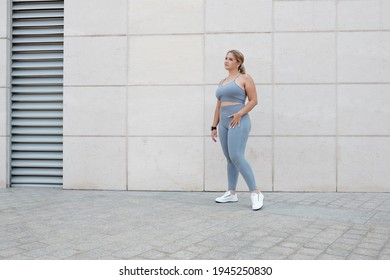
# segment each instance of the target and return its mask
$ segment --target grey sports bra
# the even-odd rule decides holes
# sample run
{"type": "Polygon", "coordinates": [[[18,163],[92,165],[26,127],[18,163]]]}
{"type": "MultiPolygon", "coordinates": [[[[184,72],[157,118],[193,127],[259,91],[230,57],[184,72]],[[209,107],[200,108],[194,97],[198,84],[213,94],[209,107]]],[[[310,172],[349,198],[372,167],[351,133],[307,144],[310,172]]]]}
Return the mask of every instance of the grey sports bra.
{"type": "Polygon", "coordinates": [[[225,85],[223,85],[223,82],[219,85],[216,91],[216,95],[217,99],[221,102],[235,102],[244,104],[246,99],[246,93],[244,89],[237,85],[236,80],[237,79],[239,75],[232,81],[225,85]]]}

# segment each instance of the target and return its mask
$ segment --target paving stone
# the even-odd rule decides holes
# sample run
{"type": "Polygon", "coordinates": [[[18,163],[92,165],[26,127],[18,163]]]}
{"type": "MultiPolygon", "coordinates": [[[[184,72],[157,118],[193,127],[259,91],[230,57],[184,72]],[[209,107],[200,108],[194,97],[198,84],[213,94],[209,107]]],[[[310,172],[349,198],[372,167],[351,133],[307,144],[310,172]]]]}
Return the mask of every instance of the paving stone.
{"type": "Polygon", "coordinates": [[[303,231],[296,233],[295,236],[300,237],[311,239],[312,238],[318,234],[318,232],[314,233],[312,232],[303,231]]]}
{"type": "Polygon", "coordinates": [[[258,257],[258,259],[273,260],[283,260],[288,258],[288,254],[282,253],[266,252],[258,257]]]}
{"type": "Polygon", "coordinates": [[[322,254],[315,258],[318,260],[344,260],[345,258],[341,256],[327,254],[326,253],[322,254]]]}
{"type": "Polygon", "coordinates": [[[88,251],[96,248],[102,246],[102,244],[97,243],[93,241],[87,242],[81,242],[75,241],[77,242],[70,242],[68,243],[69,247],[75,250],[82,251],[88,251]]]}
{"type": "Polygon", "coordinates": [[[293,231],[292,229],[289,233],[289,231],[283,231],[285,232],[280,231],[276,231],[271,233],[270,236],[274,237],[275,238],[281,238],[279,239],[283,240],[291,235],[291,231],[293,231]]]}
{"type": "Polygon", "coordinates": [[[346,232],[348,234],[353,234],[361,236],[363,236],[367,234],[367,230],[351,229],[346,232]]]}
{"type": "MultiPolygon", "coordinates": [[[[277,255],[287,256],[292,254],[298,250],[294,248],[288,248],[280,246],[275,246],[271,248],[266,250],[266,253],[270,254],[277,255]]],[[[264,256],[265,254],[261,255],[264,256]]]]}
{"type": "Polygon", "coordinates": [[[343,243],[338,240],[337,241],[330,245],[329,248],[337,250],[345,250],[350,251],[354,249],[355,247],[356,249],[356,244],[343,243]]]}
{"type": "Polygon", "coordinates": [[[364,255],[362,255],[354,253],[348,256],[349,261],[350,260],[372,260],[376,259],[375,257],[364,255]]]}
{"type": "Polygon", "coordinates": [[[26,250],[31,250],[41,248],[47,247],[48,245],[48,244],[40,242],[31,242],[33,243],[28,243],[23,245],[17,246],[20,248],[26,250]]]}
{"type": "Polygon", "coordinates": [[[143,259],[153,259],[151,260],[160,259],[164,259],[167,255],[166,253],[162,252],[153,249],[138,255],[138,256],[143,259]]]}
{"type": "Polygon", "coordinates": [[[313,238],[312,241],[314,241],[322,243],[331,244],[336,241],[339,237],[339,235],[328,235],[325,233],[321,233],[313,238]]]}
{"type": "Polygon", "coordinates": [[[307,248],[299,248],[296,253],[299,255],[312,256],[312,258],[317,256],[323,253],[325,251],[321,249],[307,248]]]}
{"type": "Polygon", "coordinates": [[[194,245],[187,247],[187,250],[192,252],[200,254],[200,253],[204,253],[210,250],[210,248],[205,246],[197,245],[199,244],[194,244],[194,245]]]}
{"type": "Polygon", "coordinates": [[[356,246],[359,242],[360,239],[354,239],[356,238],[350,239],[352,238],[345,238],[344,236],[339,238],[336,241],[337,243],[346,244],[352,245],[356,246]]]}
{"type": "Polygon", "coordinates": [[[124,249],[129,247],[138,245],[140,243],[144,243],[150,245],[150,243],[148,242],[138,241],[137,243],[137,240],[123,240],[119,241],[115,241],[106,245],[102,246],[102,248],[107,249],[111,250],[109,251],[114,251],[124,249]]]}
{"type": "Polygon", "coordinates": [[[372,240],[373,240],[374,243],[376,241],[374,240],[383,241],[387,241],[389,239],[389,235],[373,233],[368,233],[366,236],[367,239],[372,240]]]}
{"type": "Polygon", "coordinates": [[[97,259],[100,260],[117,260],[117,258],[116,258],[111,255],[101,255],[97,256],[97,259]]]}
{"type": "Polygon", "coordinates": [[[281,242],[285,239],[282,237],[270,236],[266,236],[262,238],[259,241],[266,243],[272,244],[276,244],[281,242]]]}
{"type": "MultiPolygon", "coordinates": [[[[107,254],[105,253],[107,252],[96,249],[97,250],[92,250],[72,255],[64,258],[66,260],[96,260],[100,259],[107,254]]],[[[125,258],[120,258],[112,256],[110,256],[114,259],[123,259],[125,258]]],[[[59,258],[54,258],[53,256],[53,259],[57,259],[59,258]]]]}
{"type": "MultiPolygon", "coordinates": [[[[232,254],[228,252],[224,252],[217,250],[211,250],[211,251],[199,254],[197,256],[198,259],[203,260],[208,259],[212,260],[231,259],[232,255],[232,254]]],[[[243,252],[239,252],[241,253],[245,256],[248,256],[243,258],[245,259],[251,259],[250,255],[247,254],[249,253],[243,252]]]]}
{"type": "MultiPolygon", "coordinates": [[[[16,240],[15,241],[20,244],[28,244],[40,241],[42,240],[41,238],[37,236],[33,236],[29,235],[29,236],[22,237],[16,240]]],[[[47,244],[51,244],[47,242],[49,240],[45,240],[46,245],[47,244]]],[[[58,240],[63,242],[63,238],[62,238],[58,240]]],[[[0,243],[1,245],[1,240],[0,243]]]]}
{"type": "Polygon", "coordinates": [[[307,255],[300,253],[295,253],[297,254],[293,254],[287,257],[287,259],[292,260],[314,260],[315,258],[315,256],[311,255],[307,255]]]}
{"type": "MultiPolygon", "coordinates": [[[[257,252],[250,253],[241,251],[237,252],[234,252],[236,253],[230,255],[229,258],[229,259],[234,260],[241,260],[256,259],[256,260],[260,259],[261,254],[260,254],[257,252]]],[[[198,254],[197,259],[199,259],[199,255],[198,254]]],[[[227,257],[223,258],[226,259],[227,259],[227,257]]],[[[201,255],[203,256],[203,254],[201,255]]],[[[203,259],[205,258],[201,258],[203,259]]]]}
{"type": "Polygon", "coordinates": [[[318,249],[322,250],[326,249],[329,245],[329,243],[325,243],[313,241],[311,241],[307,243],[302,247],[307,248],[318,249]]]}
{"type": "Polygon", "coordinates": [[[19,243],[15,241],[8,241],[4,240],[1,244],[0,242],[0,251],[5,250],[9,248],[15,247],[19,245],[19,243]]]}
{"type": "Polygon", "coordinates": [[[389,247],[385,247],[381,250],[381,254],[385,254],[390,255],[390,248],[389,247]]]}
{"type": "Polygon", "coordinates": [[[19,248],[13,247],[5,249],[1,250],[0,251],[0,259],[12,259],[12,256],[19,254],[23,252],[24,252],[24,250],[19,248]]]}
{"type": "Polygon", "coordinates": [[[179,251],[183,249],[188,246],[183,246],[182,244],[174,242],[173,242],[171,243],[170,243],[160,247],[158,247],[158,250],[168,254],[171,254],[179,251]]]}
{"type": "MultiPolygon", "coordinates": [[[[32,260],[32,258],[23,254],[15,254],[17,255],[12,255],[12,257],[5,258],[5,259],[20,260],[32,260]]],[[[0,259],[2,259],[1,256],[0,259]]]]}
{"type": "Polygon", "coordinates": [[[127,259],[131,257],[134,257],[152,249],[152,247],[148,245],[144,244],[145,245],[140,245],[135,247],[131,247],[117,251],[111,254],[114,257],[116,257],[120,259],[127,259]]]}
{"type": "MultiPolygon", "coordinates": [[[[38,248],[30,250],[25,250],[24,253],[25,255],[29,256],[34,259],[35,258],[41,257],[44,256],[53,256],[56,254],[61,254],[62,251],[66,251],[70,250],[69,245],[70,244],[64,243],[62,244],[51,245],[44,247],[38,248]]],[[[59,256],[57,259],[61,259],[59,256]]]]}
{"type": "Polygon", "coordinates": [[[329,228],[330,225],[327,223],[316,222],[310,225],[311,228],[321,229],[319,230],[324,230],[328,228],[329,228]]]}
{"type": "Polygon", "coordinates": [[[305,244],[311,240],[310,238],[304,237],[300,237],[293,235],[292,235],[284,240],[286,242],[298,243],[303,245],[304,244],[305,244]]]}
{"type": "Polygon", "coordinates": [[[378,258],[378,259],[383,260],[390,260],[390,254],[380,254],[378,258]]]}
{"type": "MultiPolygon", "coordinates": [[[[40,188],[12,188],[0,190],[0,259],[130,259],[251,259],[390,259],[390,193],[266,193],[267,207],[257,212],[250,211],[246,204],[218,205],[214,204],[215,192],[194,192],[86,191],[40,188]],[[148,207],[152,200],[155,205],[155,210],[148,207]]],[[[241,198],[249,200],[249,194],[244,193],[241,198]]]]}
{"type": "Polygon", "coordinates": [[[380,243],[364,242],[364,241],[360,243],[356,246],[359,248],[366,249],[377,250],[379,251],[380,249],[381,251],[384,246],[385,245],[380,243]]]}
{"type": "Polygon", "coordinates": [[[353,234],[347,233],[342,236],[343,237],[349,239],[361,240],[363,237],[363,235],[357,234],[353,234]]]}
{"type": "Polygon", "coordinates": [[[172,259],[177,259],[188,260],[196,258],[197,254],[193,252],[189,251],[180,251],[173,254],[169,255],[169,258],[172,259]]]}
{"type": "Polygon", "coordinates": [[[351,252],[351,250],[349,250],[341,248],[334,246],[327,248],[325,252],[326,254],[338,256],[346,258],[351,252]]]}
{"type": "Polygon", "coordinates": [[[57,251],[51,253],[52,256],[56,259],[64,259],[68,257],[72,256],[80,252],[80,251],[69,248],[68,249],[64,249],[57,251]]]}
{"type": "Polygon", "coordinates": [[[302,247],[302,244],[291,242],[283,242],[279,244],[280,246],[288,248],[292,248],[294,249],[302,247]]]}
{"type": "Polygon", "coordinates": [[[364,248],[358,248],[354,249],[352,253],[355,254],[363,255],[367,256],[376,257],[378,256],[380,252],[379,250],[375,250],[364,248]]]}
{"type": "Polygon", "coordinates": [[[275,243],[271,243],[271,242],[264,240],[257,240],[253,242],[252,241],[251,246],[265,249],[272,247],[275,243]]]}

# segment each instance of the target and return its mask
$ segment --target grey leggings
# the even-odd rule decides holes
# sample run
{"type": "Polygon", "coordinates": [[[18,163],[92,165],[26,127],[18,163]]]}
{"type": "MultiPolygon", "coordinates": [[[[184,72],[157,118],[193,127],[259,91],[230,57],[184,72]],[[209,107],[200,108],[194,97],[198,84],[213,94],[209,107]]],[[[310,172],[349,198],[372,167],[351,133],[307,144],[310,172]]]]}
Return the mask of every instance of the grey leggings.
{"type": "Polygon", "coordinates": [[[229,126],[232,119],[229,116],[237,112],[244,107],[244,104],[236,104],[238,105],[224,106],[220,106],[220,119],[218,127],[219,135],[220,140],[223,152],[227,160],[228,188],[230,190],[235,190],[237,185],[238,176],[240,172],[251,191],[257,189],[253,172],[249,164],[245,158],[245,149],[251,127],[251,122],[248,114],[241,117],[240,126],[236,125],[233,129],[229,126]]]}

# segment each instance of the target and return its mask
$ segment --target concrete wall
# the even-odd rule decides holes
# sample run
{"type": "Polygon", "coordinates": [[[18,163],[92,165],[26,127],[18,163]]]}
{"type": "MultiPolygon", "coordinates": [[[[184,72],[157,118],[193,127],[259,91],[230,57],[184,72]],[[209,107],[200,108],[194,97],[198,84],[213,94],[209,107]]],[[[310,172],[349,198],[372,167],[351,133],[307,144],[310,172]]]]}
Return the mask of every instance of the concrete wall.
{"type": "MultiPolygon", "coordinates": [[[[219,144],[211,141],[209,135],[216,98],[214,94],[217,84],[226,74],[222,63],[228,49],[240,49],[246,56],[245,67],[255,80],[260,104],[251,112],[252,130],[247,149],[247,157],[253,167],[258,185],[266,191],[390,191],[390,1],[370,0],[319,0],[315,1],[271,0],[166,0],[162,6],[159,0],[65,0],[64,120],[64,188],[73,189],[158,190],[209,191],[226,189],[226,163],[219,144]]],[[[4,50],[9,42],[9,37],[4,30],[4,17],[0,16],[0,65],[4,64],[4,50]]],[[[9,86],[0,73],[0,97],[5,100],[9,86]]],[[[9,133],[1,129],[0,146],[4,152],[9,133]]],[[[239,190],[247,190],[245,183],[240,179],[239,190]]],[[[6,116],[2,112],[0,124],[5,123],[6,116]]],[[[7,176],[2,170],[0,178],[7,176]]]]}
{"type": "Polygon", "coordinates": [[[0,188],[5,188],[9,183],[9,145],[10,139],[9,118],[10,112],[9,114],[10,76],[10,8],[10,0],[0,0],[0,188]]]}

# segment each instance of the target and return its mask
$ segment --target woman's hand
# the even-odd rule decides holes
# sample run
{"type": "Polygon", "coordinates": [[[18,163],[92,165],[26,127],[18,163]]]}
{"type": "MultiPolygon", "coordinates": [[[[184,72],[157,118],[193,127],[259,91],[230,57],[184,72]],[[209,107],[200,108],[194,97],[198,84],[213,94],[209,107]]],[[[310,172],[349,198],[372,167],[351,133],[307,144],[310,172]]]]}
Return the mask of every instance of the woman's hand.
{"type": "Polygon", "coordinates": [[[230,123],[230,128],[234,128],[237,124],[238,128],[240,125],[240,121],[242,116],[241,115],[238,111],[237,113],[231,115],[228,117],[232,118],[232,121],[230,123]]]}
{"type": "Polygon", "coordinates": [[[213,141],[216,142],[217,142],[217,130],[215,129],[211,131],[211,136],[213,141]]]}

